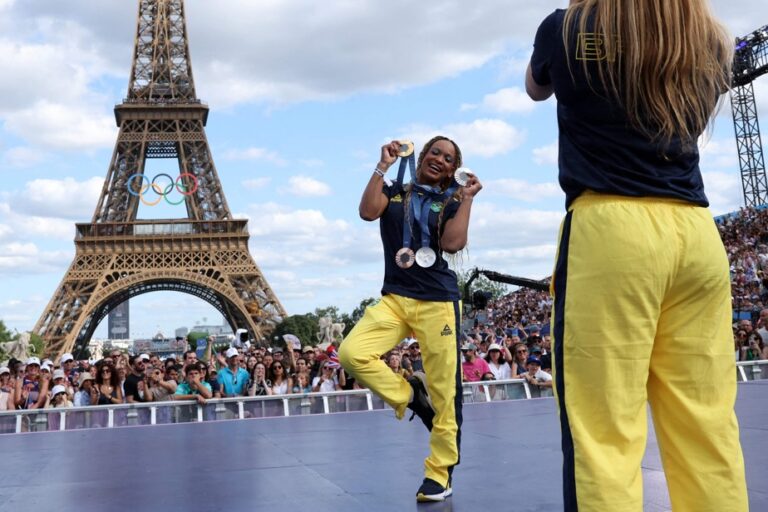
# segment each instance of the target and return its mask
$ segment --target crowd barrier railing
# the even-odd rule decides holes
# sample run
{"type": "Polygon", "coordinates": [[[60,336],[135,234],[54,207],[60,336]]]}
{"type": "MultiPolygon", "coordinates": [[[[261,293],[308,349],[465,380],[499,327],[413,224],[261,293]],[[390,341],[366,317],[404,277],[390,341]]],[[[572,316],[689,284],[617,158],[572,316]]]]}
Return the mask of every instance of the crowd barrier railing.
{"type": "MultiPolygon", "coordinates": [[[[71,430],[213,421],[220,420],[296,416],[361,411],[381,410],[390,407],[368,389],[357,390],[271,396],[222,398],[209,400],[204,404],[188,401],[172,401],[64,408],[8,411],[0,412],[0,434],[71,430]]],[[[552,387],[531,385],[523,379],[463,383],[463,403],[485,403],[501,401],[553,397],[552,387]]],[[[737,362],[737,381],[768,380],[768,361],[737,362]]]]}

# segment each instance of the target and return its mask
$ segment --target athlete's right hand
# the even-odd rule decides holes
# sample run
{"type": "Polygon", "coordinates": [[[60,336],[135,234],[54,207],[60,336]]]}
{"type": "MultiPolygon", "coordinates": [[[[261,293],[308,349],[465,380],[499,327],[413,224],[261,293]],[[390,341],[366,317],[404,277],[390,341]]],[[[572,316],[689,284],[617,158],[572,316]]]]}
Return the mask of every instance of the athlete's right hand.
{"type": "Polygon", "coordinates": [[[381,149],[381,158],[379,163],[377,166],[383,171],[385,171],[397,160],[400,149],[400,143],[397,141],[392,141],[389,143],[384,145],[381,149]]]}

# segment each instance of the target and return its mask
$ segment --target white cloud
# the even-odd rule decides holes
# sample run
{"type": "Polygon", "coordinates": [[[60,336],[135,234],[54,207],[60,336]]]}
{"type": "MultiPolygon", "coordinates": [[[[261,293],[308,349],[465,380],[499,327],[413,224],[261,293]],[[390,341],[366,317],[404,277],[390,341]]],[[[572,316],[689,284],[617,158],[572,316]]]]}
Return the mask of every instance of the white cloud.
{"type": "Polygon", "coordinates": [[[21,273],[28,274],[36,274],[57,271],[63,271],[71,261],[72,253],[64,251],[56,251],[48,252],[42,251],[33,243],[26,243],[12,242],[5,244],[0,244],[0,274],[13,276],[21,273]]]}
{"type": "Polygon", "coordinates": [[[47,302],[49,298],[44,298],[38,295],[26,297],[19,296],[19,298],[5,301],[0,304],[0,318],[8,325],[13,325],[18,331],[25,331],[33,329],[34,325],[47,302]]]}
{"type": "Polygon", "coordinates": [[[286,269],[302,269],[301,274],[305,276],[315,271],[327,275],[331,267],[344,267],[352,263],[366,263],[381,254],[377,224],[357,222],[353,224],[341,219],[330,219],[322,211],[310,209],[295,210],[285,206],[271,203],[249,205],[249,217],[254,220],[249,222],[249,230],[251,237],[251,251],[259,265],[271,271],[294,271],[286,269]]]}
{"type": "Polygon", "coordinates": [[[269,185],[271,181],[271,177],[261,177],[253,179],[245,180],[242,183],[243,187],[249,190],[256,190],[264,188],[269,185]]]}
{"type": "Polygon", "coordinates": [[[286,161],[280,157],[278,153],[263,148],[253,147],[239,150],[229,150],[224,152],[223,157],[227,160],[265,160],[281,166],[286,164],[286,161]]]}
{"type": "Polygon", "coordinates": [[[289,188],[283,189],[283,191],[289,194],[301,197],[315,197],[331,195],[332,189],[328,184],[307,176],[293,176],[289,178],[289,188]]]}
{"type": "Polygon", "coordinates": [[[551,144],[536,148],[532,150],[534,162],[539,165],[549,165],[554,166],[558,165],[558,156],[559,152],[558,145],[558,141],[556,141],[551,144]]]}
{"type": "Polygon", "coordinates": [[[743,193],[740,175],[738,172],[726,172],[712,171],[702,173],[705,186],[705,192],[710,203],[710,209],[714,215],[719,215],[737,210],[744,205],[743,193]]]}
{"type": "Polygon", "coordinates": [[[739,168],[739,160],[736,146],[736,142],[734,138],[718,139],[711,139],[707,140],[703,137],[699,139],[700,161],[700,166],[703,172],[712,169],[727,169],[733,171],[735,175],[739,168]]]}
{"type": "Polygon", "coordinates": [[[526,113],[530,112],[536,107],[536,103],[519,87],[510,87],[501,89],[491,94],[484,96],[482,103],[482,107],[487,110],[501,114],[518,113],[526,113]]]}
{"type": "MultiPolygon", "coordinates": [[[[200,95],[217,108],[240,103],[265,101],[279,103],[339,97],[363,91],[398,91],[411,86],[436,82],[482,65],[514,45],[529,46],[537,24],[547,13],[538,4],[490,0],[469,4],[458,0],[424,1],[415,10],[410,0],[393,0],[389,2],[330,0],[323,3],[323,9],[306,16],[316,5],[310,0],[293,2],[230,0],[214,3],[198,0],[185,3],[195,77],[200,95]],[[397,74],[379,63],[391,60],[392,55],[398,55],[397,74]],[[381,23],[396,16],[397,23],[381,23]]],[[[47,27],[46,35],[56,29],[81,35],[68,47],[63,36],[54,49],[66,56],[56,63],[59,67],[83,60],[86,49],[110,62],[123,62],[127,66],[135,23],[135,5],[131,2],[114,2],[94,10],[89,0],[68,0],[65,5],[58,2],[18,2],[9,9],[2,27],[15,34],[32,33],[51,18],[57,20],[56,27],[47,27]],[[84,47],[83,40],[91,41],[90,47],[84,47]]]]}
{"type": "Polygon", "coordinates": [[[99,177],[93,177],[85,181],[78,181],[69,177],[62,180],[48,179],[36,179],[26,183],[23,192],[8,193],[8,202],[11,212],[17,215],[82,221],[91,217],[104,183],[104,179],[99,177]]]}
{"type": "Polygon", "coordinates": [[[31,107],[8,114],[5,118],[5,128],[32,143],[45,147],[71,151],[93,149],[113,146],[116,139],[117,129],[113,118],[102,111],[92,107],[81,107],[40,101],[31,107]]]}
{"type": "Polygon", "coordinates": [[[45,159],[45,155],[40,151],[30,147],[24,146],[18,146],[9,149],[2,154],[3,167],[18,168],[22,168],[31,167],[41,162],[45,159]]]}
{"type": "Polygon", "coordinates": [[[444,135],[456,141],[465,157],[475,155],[483,157],[491,157],[505,154],[519,147],[525,139],[525,133],[502,120],[496,119],[478,119],[470,123],[464,123],[448,124],[439,128],[416,125],[412,125],[401,130],[404,138],[412,137],[417,148],[421,148],[426,141],[439,134],[444,135]]]}
{"type": "Polygon", "coordinates": [[[523,180],[515,179],[500,179],[489,181],[485,186],[489,192],[506,196],[513,200],[527,202],[535,202],[546,198],[562,196],[564,200],[564,194],[557,183],[531,183],[523,180]]]}
{"type": "Polygon", "coordinates": [[[6,240],[13,232],[13,230],[9,225],[5,224],[0,224],[0,241],[6,240]]]}

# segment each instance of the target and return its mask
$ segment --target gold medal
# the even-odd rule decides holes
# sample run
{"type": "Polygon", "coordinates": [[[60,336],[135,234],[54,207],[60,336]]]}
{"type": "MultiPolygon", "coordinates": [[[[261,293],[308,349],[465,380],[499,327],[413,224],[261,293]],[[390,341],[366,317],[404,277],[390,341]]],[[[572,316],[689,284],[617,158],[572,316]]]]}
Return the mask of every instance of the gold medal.
{"type": "Polygon", "coordinates": [[[414,144],[410,141],[405,140],[401,141],[398,141],[400,145],[398,155],[399,156],[404,158],[410,156],[414,151],[414,144]]]}

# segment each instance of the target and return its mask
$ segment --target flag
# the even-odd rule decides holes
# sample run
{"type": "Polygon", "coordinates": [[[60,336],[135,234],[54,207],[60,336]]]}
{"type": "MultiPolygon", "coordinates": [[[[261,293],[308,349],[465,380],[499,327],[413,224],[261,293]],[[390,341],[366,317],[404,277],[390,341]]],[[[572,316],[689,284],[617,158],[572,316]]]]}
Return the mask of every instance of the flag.
{"type": "Polygon", "coordinates": [[[340,368],[340,363],[338,354],[335,346],[332,344],[326,348],[326,353],[328,357],[328,361],[325,363],[327,367],[336,368],[340,368]]]}

